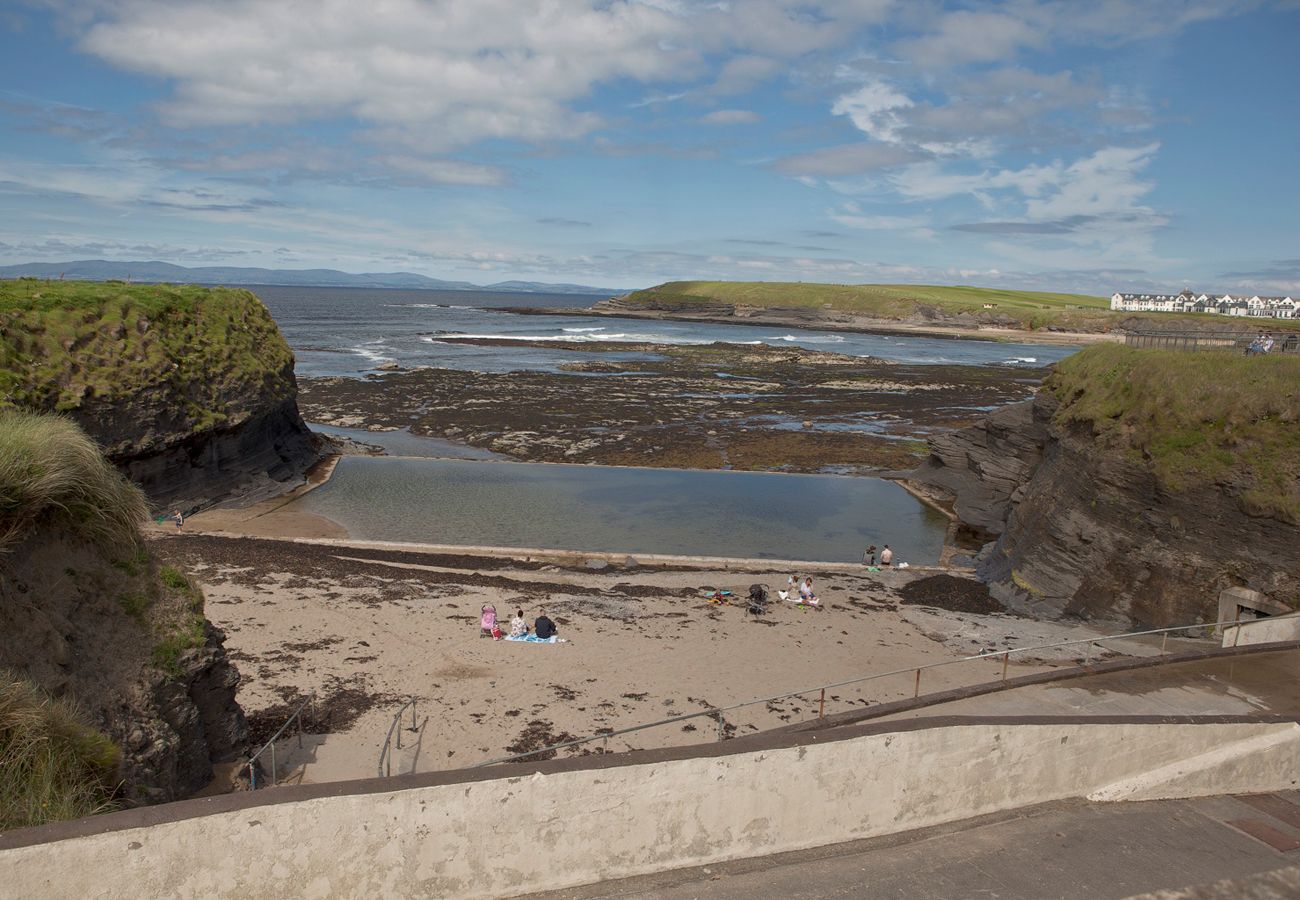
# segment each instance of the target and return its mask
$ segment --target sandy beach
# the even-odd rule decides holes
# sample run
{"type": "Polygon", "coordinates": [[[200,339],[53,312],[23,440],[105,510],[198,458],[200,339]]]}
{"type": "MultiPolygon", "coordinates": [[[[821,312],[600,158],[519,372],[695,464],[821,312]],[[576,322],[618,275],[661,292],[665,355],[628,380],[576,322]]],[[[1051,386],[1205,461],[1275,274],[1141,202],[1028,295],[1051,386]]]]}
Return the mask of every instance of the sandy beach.
{"type": "MultiPolygon", "coordinates": [[[[577,737],[870,674],[1083,634],[1084,629],[996,614],[984,588],[972,579],[922,570],[870,573],[858,566],[819,566],[812,576],[822,606],[814,610],[776,599],[789,574],[755,562],[700,568],[587,561],[421,552],[207,534],[163,534],[152,539],[157,554],[185,565],[203,585],[208,618],[227,634],[227,649],[243,677],[239,693],[256,742],[267,739],[300,699],[314,691],[318,699],[300,750],[296,736],[278,746],[278,761],[291,780],[320,782],[373,776],[393,714],[408,698],[417,700],[416,730],[403,732],[403,749],[393,755],[392,771],[423,771],[463,767],[577,737]],[[478,620],[484,604],[493,604],[504,621],[520,608],[530,623],[543,609],[557,622],[564,644],[519,644],[479,637],[478,620]],[[750,615],[743,601],[751,582],[771,587],[772,601],[765,615],[750,615]],[[714,590],[731,590],[733,602],[711,603],[706,597],[714,590]]],[[[820,697],[815,693],[729,712],[719,720],[702,717],[609,740],[608,751],[710,741],[817,716],[820,697]]],[[[827,691],[826,713],[912,696],[916,688],[913,673],[827,691]]],[[[997,679],[1001,661],[983,660],[925,672],[923,692],[997,679]]],[[[1012,663],[1017,675],[1068,661],[1068,657],[1012,663]]],[[[563,752],[605,752],[600,742],[563,752]]]]}

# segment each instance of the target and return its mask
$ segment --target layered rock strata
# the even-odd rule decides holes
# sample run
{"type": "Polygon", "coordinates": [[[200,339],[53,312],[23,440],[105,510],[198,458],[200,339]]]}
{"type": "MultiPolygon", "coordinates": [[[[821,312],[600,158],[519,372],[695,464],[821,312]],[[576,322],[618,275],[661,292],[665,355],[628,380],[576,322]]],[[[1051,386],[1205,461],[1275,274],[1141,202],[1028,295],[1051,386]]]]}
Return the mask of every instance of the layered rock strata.
{"type": "Polygon", "coordinates": [[[1103,448],[1086,425],[1062,425],[1054,422],[1058,401],[1049,391],[1041,391],[1033,401],[998,410],[980,424],[931,440],[932,457],[912,476],[926,489],[946,493],[962,523],[990,539],[978,556],[978,572],[996,597],[1011,608],[1042,618],[1075,616],[1137,627],[1160,627],[1215,620],[1219,591],[1230,586],[1247,586],[1293,609],[1300,600],[1300,534],[1293,525],[1252,511],[1232,482],[1181,490],[1165,488],[1141,460],[1103,448]]]}

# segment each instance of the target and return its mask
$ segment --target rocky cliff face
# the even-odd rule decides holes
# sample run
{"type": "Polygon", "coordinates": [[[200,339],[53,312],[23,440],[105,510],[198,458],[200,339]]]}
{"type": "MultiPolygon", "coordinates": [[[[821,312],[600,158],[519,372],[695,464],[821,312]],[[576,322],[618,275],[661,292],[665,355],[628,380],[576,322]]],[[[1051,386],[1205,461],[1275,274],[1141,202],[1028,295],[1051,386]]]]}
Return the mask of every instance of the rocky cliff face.
{"type": "Polygon", "coordinates": [[[206,786],[213,777],[213,763],[234,760],[247,750],[247,725],[234,696],[240,677],[225,655],[222,634],[203,619],[196,593],[177,573],[165,579],[145,554],[137,552],[125,559],[111,560],[102,549],[64,531],[41,526],[0,556],[0,668],[10,669],[56,695],[73,698],[122,750],[122,797],[130,805],[183,799],[206,786]]]}
{"type": "Polygon", "coordinates": [[[319,454],[297,410],[293,358],[268,311],[250,291],[168,286],[22,281],[0,285],[0,405],[68,415],[104,448],[106,456],[142,486],[155,507],[190,507],[235,493],[268,494],[295,485],[319,454]]]}
{"type": "Polygon", "coordinates": [[[961,521],[991,540],[978,557],[978,574],[1007,606],[1043,618],[1076,616],[1138,627],[1157,627],[1214,620],[1219,590],[1236,584],[1251,587],[1293,608],[1300,599],[1300,532],[1288,522],[1253,512],[1232,480],[1177,490],[1165,486],[1142,460],[1104,445],[1087,425],[1058,423],[1058,398],[1042,390],[1033,401],[998,410],[981,424],[932,440],[932,457],[913,476],[924,487],[948,494],[961,521]]]}

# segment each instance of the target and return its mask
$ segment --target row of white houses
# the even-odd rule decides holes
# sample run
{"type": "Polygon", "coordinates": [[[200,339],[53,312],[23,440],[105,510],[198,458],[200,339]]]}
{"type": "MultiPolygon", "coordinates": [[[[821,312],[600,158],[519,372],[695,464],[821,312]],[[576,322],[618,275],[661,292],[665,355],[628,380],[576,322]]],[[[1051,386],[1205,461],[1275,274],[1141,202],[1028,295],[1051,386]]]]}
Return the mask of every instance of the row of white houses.
{"type": "Polygon", "coordinates": [[[1118,311],[1151,312],[1188,312],[1250,317],[1275,318],[1300,318],[1300,301],[1289,297],[1239,294],[1212,295],[1186,290],[1178,294],[1154,294],[1116,293],[1112,295],[1110,309],[1118,311]]]}

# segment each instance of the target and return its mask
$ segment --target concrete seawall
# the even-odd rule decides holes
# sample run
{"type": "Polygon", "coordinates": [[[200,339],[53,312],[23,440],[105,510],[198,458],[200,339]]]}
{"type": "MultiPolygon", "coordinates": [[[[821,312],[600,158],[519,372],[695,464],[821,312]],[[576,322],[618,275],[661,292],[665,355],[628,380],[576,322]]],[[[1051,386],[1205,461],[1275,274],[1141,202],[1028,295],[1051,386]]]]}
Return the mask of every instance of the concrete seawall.
{"type": "Polygon", "coordinates": [[[330,785],[308,786],[180,803],[0,836],[0,895],[7,897],[217,897],[270,898],[292,896],[503,897],[674,868],[807,848],[914,829],[1065,798],[1136,800],[1295,789],[1300,778],[1300,723],[1289,717],[1255,717],[918,720],[907,724],[868,723],[836,729],[833,735],[768,734],[712,745],[330,785]]]}

